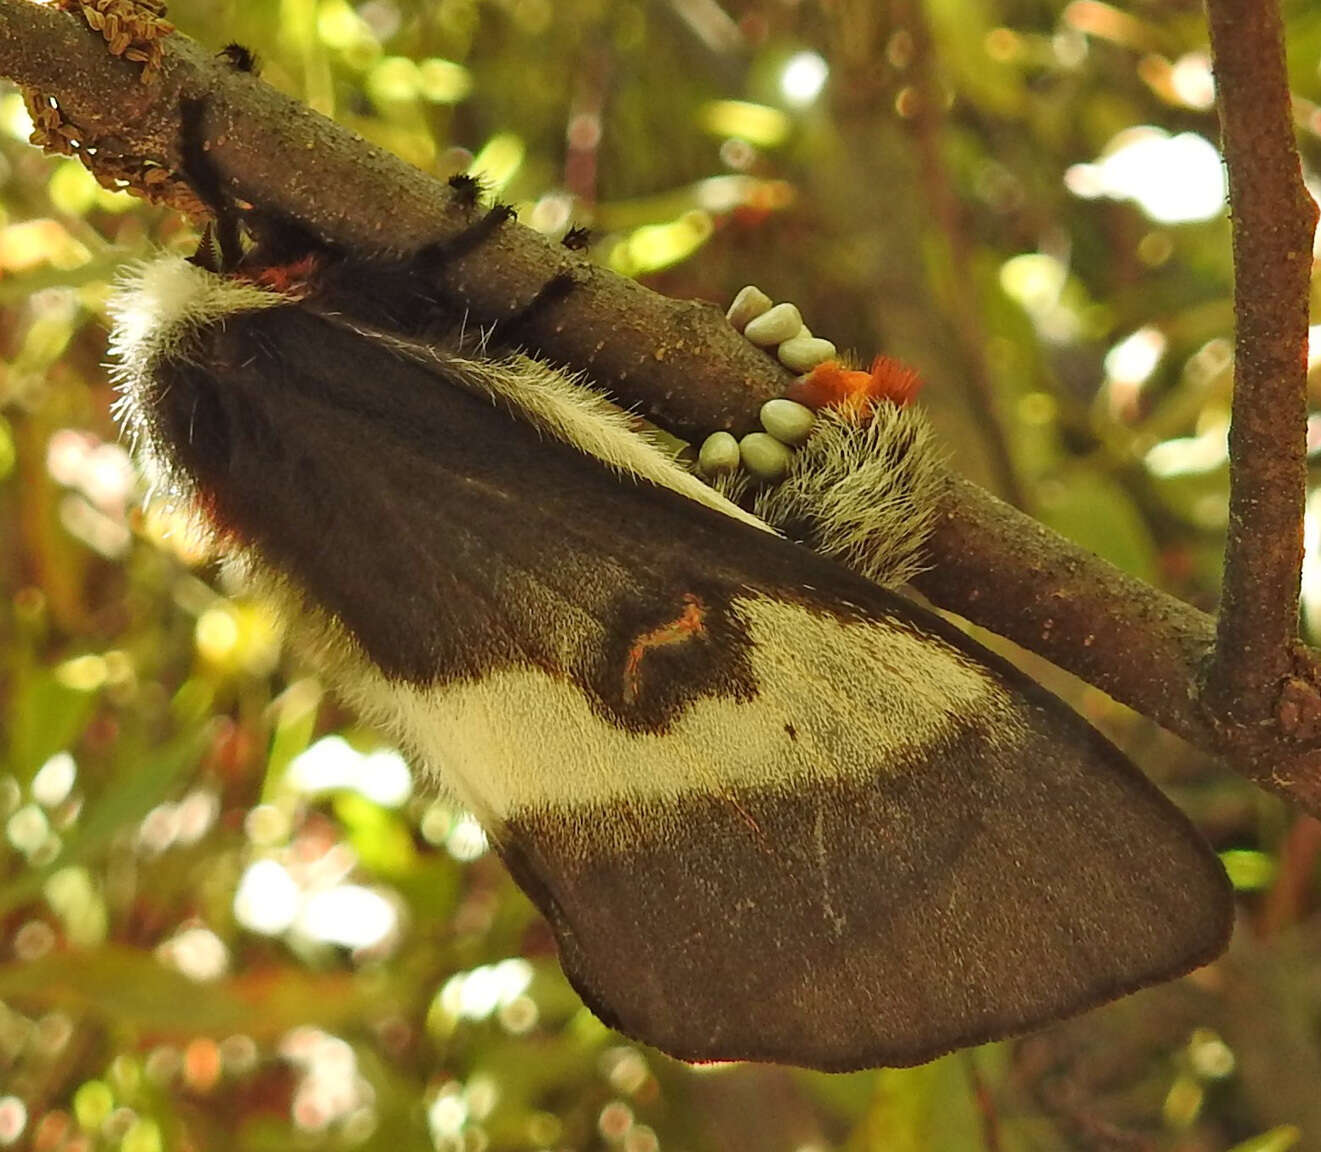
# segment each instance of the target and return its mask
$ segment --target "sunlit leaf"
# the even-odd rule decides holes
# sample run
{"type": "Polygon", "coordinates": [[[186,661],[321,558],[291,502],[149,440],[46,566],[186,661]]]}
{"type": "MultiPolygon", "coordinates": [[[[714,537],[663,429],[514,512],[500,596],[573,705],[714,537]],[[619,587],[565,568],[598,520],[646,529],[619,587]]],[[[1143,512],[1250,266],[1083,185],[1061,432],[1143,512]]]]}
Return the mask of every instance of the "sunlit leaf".
{"type": "Polygon", "coordinates": [[[135,765],[135,771],[122,774],[88,806],[83,820],[66,836],[63,849],[57,857],[42,867],[33,869],[0,886],[0,913],[34,896],[51,874],[71,864],[88,862],[102,852],[116,835],[131,828],[176,787],[186,772],[195,768],[206,741],[206,733],[191,733],[164,746],[144,763],[135,765]]]}
{"type": "Polygon", "coordinates": [[[369,1014],[388,1011],[398,1003],[398,993],[379,981],[348,974],[312,974],[290,967],[254,971],[241,977],[200,985],[147,953],[114,946],[90,951],[54,953],[30,963],[0,965],[0,998],[78,1014],[88,1013],[132,1030],[165,1037],[224,1036],[240,1032],[258,1039],[274,1039],[295,1026],[314,1025],[333,1030],[369,1014]]]}
{"type": "Polygon", "coordinates": [[[53,755],[73,746],[98,700],[95,693],[71,687],[62,681],[56,670],[35,670],[18,680],[8,705],[6,754],[10,770],[21,780],[27,780],[53,755]]]}
{"type": "Polygon", "coordinates": [[[1287,1152],[1302,1142],[1303,1134],[1299,1128],[1291,1125],[1284,1125],[1272,1129],[1233,1146],[1228,1152],[1287,1152]]]}
{"type": "Polygon", "coordinates": [[[876,1075],[873,1096],[865,1119],[850,1141],[850,1152],[926,1152],[937,1148],[951,1152],[980,1152],[984,1147],[984,1134],[969,1076],[968,1056],[954,1055],[917,1068],[883,1070],[876,1075]]]}

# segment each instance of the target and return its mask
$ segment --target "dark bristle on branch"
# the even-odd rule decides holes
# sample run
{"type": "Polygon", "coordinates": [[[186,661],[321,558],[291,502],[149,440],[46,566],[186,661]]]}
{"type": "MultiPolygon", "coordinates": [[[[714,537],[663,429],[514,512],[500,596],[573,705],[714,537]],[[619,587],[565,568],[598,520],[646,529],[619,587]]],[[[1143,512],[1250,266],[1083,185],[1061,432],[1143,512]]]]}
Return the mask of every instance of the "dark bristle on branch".
{"type": "Polygon", "coordinates": [[[584,251],[590,247],[592,240],[590,230],[582,226],[574,226],[567,231],[561,241],[563,247],[572,251],[584,251]]]}
{"type": "Polygon", "coordinates": [[[449,178],[448,184],[455,195],[455,199],[462,205],[468,207],[474,207],[480,200],[483,189],[479,178],[468,173],[457,173],[449,178]]]}
{"type": "Polygon", "coordinates": [[[227,63],[233,70],[247,73],[258,74],[260,70],[260,60],[256,53],[243,44],[236,42],[230,42],[216,54],[227,63]]]}

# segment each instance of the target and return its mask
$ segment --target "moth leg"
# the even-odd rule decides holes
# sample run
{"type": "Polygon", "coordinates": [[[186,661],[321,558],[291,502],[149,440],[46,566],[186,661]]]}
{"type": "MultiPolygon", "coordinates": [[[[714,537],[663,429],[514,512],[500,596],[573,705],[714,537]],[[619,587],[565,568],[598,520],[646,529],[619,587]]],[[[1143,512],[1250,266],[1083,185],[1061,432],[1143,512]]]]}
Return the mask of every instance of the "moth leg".
{"type": "Polygon", "coordinates": [[[234,270],[242,260],[243,254],[241,218],[233,199],[224,192],[221,174],[208,150],[204,127],[207,102],[206,98],[188,97],[180,102],[181,133],[180,138],[181,164],[183,175],[202,203],[213,215],[214,223],[208,226],[194,261],[207,270],[222,273],[234,270]]]}
{"type": "MultiPolygon", "coordinates": [[[[181,174],[213,218],[192,261],[200,267],[219,274],[231,274],[243,268],[255,270],[250,277],[279,292],[304,281],[310,273],[312,260],[328,252],[328,246],[303,225],[277,212],[253,210],[245,213],[225,188],[222,175],[211,154],[205,132],[205,119],[208,102],[205,97],[184,98],[180,105],[181,132],[180,136],[181,174]],[[252,250],[245,248],[243,237],[246,232],[256,241],[252,250]]],[[[246,59],[234,63],[233,54],[248,51],[232,44],[221,53],[242,71],[246,59]]],[[[255,56],[249,63],[256,68],[255,56]]]]}
{"type": "MultiPolygon", "coordinates": [[[[426,246],[419,251],[415,258],[420,267],[438,267],[469,254],[492,238],[507,223],[516,218],[517,212],[511,205],[495,204],[477,220],[451,239],[426,246]]],[[[466,202],[471,190],[480,188],[473,177],[465,177],[461,186],[456,186],[454,177],[450,183],[461,203],[466,202]]]]}
{"type": "Polygon", "coordinates": [[[518,308],[499,324],[500,336],[504,343],[518,342],[520,333],[531,327],[545,312],[567,296],[576,287],[576,281],[572,273],[566,271],[557,273],[548,279],[527,303],[518,308]]]}

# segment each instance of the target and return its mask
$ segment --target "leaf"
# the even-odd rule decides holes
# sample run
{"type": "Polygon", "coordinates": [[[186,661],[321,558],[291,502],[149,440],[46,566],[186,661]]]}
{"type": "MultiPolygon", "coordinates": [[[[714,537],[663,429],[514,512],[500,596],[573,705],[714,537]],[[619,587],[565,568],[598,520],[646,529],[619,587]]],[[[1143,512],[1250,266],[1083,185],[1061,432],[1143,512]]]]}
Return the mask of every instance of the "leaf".
{"type": "Polygon", "coordinates": [[[880,1070],[876,1076],[874,1095],[867,1114],[848,1145],[850,1152],[928,1152],[932,1149],[953,1152],[981,1152],[984,1146],[984,1134],[965,1065],[967,1057],[955,1054],[916,1068],[880,1070]]]}
{"type": "Polygon", "coordinates": [[[336,794],[333,801],[335,813],[346,832],[350,843],[363,866],[380,876],[394,878],[406,877],[417,865],[418,856],[409,829],[400,816],[355,792],[345,791],[336,794]]]}
{"type": "Polygon", "coordinates": [[[106,792],[88,807],[85,819],[66,839],[63,851],[49,863],[27,872],[0,888],[0,915],[34,897],[53,873],[72,864],[86,863],[106,848],[117,833],[140,822],[148,812],[170,794],[179,780],[195,767],[208,739],[207,732],[191,732],[161,749],[143,765],[121,771],[106,792]]]}
{"type": "Polygon", "coordinates": [[[49,669],[34,669],[26,676],[20,676],[9,710],[9,738],[7,756],[10,769],[20,781],[27,782],[50,757],[73,746],[83,731],[97,700],[96,693],[72,688],[60,682],[49,669]]]}
{"type": "Polygon", "coordinates": [[[91,951],[53,953],[35,962],[0,966],[0,999],[21,1001],[47,1009],[61,1009],[78,1017],[89,1013],[116,1027],[182,1038],[203,1035],[222,1037],[240,1032],[259,1040],[276,1038],[295,1026],[314,1025],[330,1030],[395,1011],[404,992],[395,984],[345,973],[313,974],[290,967],[254,970],[233,979],[200,984],[158,961],[153,955],[123,947],[109,946],[91,951]]]}
{"type": "Polygon", "coordinates": [[[1234,1146],[1228,1152],[1284,1152],[1295,1147],[1302,1138],[1302,1131],[1294,1125],[1283,1125],[1260,1134],[1234,1146]]]}
{"type": "Polygon", "coordinates": [[[1077,544],[1096,553],[1130,574],[1149,581],[1155,580],[1158,572],[1157,551],[1150,531],[1124,488],[1098,469],[1084,466],[1062,472],[1051,487],[1049,498],[1042,498],[1040,512],[1044,522],[1077,544]]]}

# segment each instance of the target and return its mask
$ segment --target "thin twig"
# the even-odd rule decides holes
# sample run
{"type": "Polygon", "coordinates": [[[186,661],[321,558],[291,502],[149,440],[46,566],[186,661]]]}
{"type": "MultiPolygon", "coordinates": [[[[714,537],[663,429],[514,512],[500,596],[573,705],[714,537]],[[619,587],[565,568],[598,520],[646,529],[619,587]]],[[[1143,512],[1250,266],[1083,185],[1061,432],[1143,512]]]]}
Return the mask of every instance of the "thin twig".
{"type": "Polygon", "coordinates": [[[1230,437],[1230,502],[1222,597],[1214,656],[1207,675],[1204,700],[1222,724],[1250,726],[1273,721],[1282,685],[1292,670],[1302,558],[1305,485],[1306,359],[1311,251],[1318,210],[1303,186],[1293,131],[1281,15],[1273,0],[1208,0],[1213,62],[1232,213],[1235,284],[1235,389],[1230,437]]]}
{"type": "Polygon", "coordinates": [[[1292,821],[1277,852],[1277,867],[1275,876],[1266,894],[1257,918],[1259,933],[1263,939],[1275,937],[1299,924],[1310,913],[1317,863],[1321,856],[1321,821],[1300,813],[1292,821]]]}
{"type": "Polygon", "coordinates": [[[944,291],[936,294],[947,296],[945,314],[957,342],[960,392],[979,423],[986,442],[998,491],[1015,507],[1028,508],[1026,497],[1008,442],[1003,421],[996,404],[987,355],[987,341],[964,209],[954,188],[944,153],[946,121],[943,90],[934,66],[935,47],[922,0],[904,4],[899,15],[910,31],[913,43],[910,70],[916,84],[917,105],[911,119],[919,169],[940,240],[944,243],[944,291]]]}

